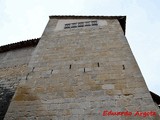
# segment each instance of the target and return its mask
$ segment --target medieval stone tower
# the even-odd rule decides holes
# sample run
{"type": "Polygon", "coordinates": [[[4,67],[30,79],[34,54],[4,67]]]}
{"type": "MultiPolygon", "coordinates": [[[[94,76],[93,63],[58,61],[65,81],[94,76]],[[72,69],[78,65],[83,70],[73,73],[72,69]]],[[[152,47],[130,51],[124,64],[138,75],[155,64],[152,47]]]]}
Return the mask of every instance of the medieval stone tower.
{"type": "Polygon", "coordinates": [[[9,47],[3,48],[0,58],[2,58],[0,68],[1,70],[0,74],[1,82],[6,87],[14,94],[5,116],[3,120],[143,120],[141,119],[150,120],[159,120],[158,111],[158,107],[156,107],[152,99],[139,68],[132,53],[125,36],[125,28],[126,16],[50,16],[49,21],[40,40],[38,39],[18,43],[9,47]],[[118,115],[109,114],[109,112],[126,112],[118,115]],[[144,116],[144,112],[150,112],[145,117],[144,116]],[[17,48],[10,51],[4,49],[17,48]],[[134,115],[138,110],[141,114],[134,115]]]}

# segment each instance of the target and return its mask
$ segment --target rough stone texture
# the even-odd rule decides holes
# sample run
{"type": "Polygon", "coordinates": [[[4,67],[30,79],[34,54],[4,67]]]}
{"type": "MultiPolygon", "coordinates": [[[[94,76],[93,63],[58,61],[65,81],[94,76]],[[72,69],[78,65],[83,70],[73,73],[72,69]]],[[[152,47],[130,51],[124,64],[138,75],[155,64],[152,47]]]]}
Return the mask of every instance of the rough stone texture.
{"type": "Polygon", "coordinates": [[[16,89],[20,81],[27,73],[27,68],[32,51],[33,53],[34,48],[30,47],[28,48],[20,49],[12,51],[5,52],[0,54],[0,120],[2,120],[7,110],[13,95],[14,95],[16,89]]]}
{"type": "Polygon", "coordinates": [[[55,30],[58,20],[59,19],[50,19],[46,28],[30,60],[27,71],[29,71],[26,77],[22,79],[13,98],[4,120],[78,120],[134,120],[142,119],[149,120],[160,120],[159,116],[150,117],[122,116],[102,116],[103,110],[121,111],[125,111],[127,110],[132,112],[141,111],[153,111],[158,112],[150,95],[144,80],[129,46],[118,20],[114,19],[106,19],[107,25],[90,27],[67,30],[55,30]]]}

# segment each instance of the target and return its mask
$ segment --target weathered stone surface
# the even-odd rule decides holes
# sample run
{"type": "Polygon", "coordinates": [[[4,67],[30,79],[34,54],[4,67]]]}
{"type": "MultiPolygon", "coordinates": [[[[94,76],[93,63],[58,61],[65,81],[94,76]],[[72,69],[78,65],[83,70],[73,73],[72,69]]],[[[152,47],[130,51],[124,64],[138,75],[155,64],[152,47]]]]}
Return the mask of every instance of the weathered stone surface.
{"type": "MultiPolygon", "coordinates": [[[[67,20],[61,19],[50,19],[44,32],[36,48],[30,51],[30,55],[27,55],[27,61],[24,61],[24,67],[21,63],[16,69],[8,68],[10,72],[5,72],[4,66],[2,66],[2,72],[0,72],[0,78],[5,79],[4,75],[8,76],[12,75],[21,79],[17,82],[16,88],[17,88],[9,108],[5,116],[5,120],[27,119],[50,120],[102,120],[111,119],[116,120],[123,119],[121,120],[130,119],[143,119],[140,117],[136,117],[132,116],[128,117],[124,116],[103,116],[103,110],[122,111],[129,110],[130,112],[141,111],[153,111],[158,112],[150,95],[144,80],[127,42],[120,24],[117,19],[108,19],[104,20],[98,19],[99,26],[92,26],[80,28],[66,29],[62,29],[65,23],[79,21],[90,21],[90,19],[71,19],[67,20]]],[[[154,119],[160,119],[155,117],[145,117],[149,120],[154,119]]],[[[2,59],[5,55],[3,53],[1,57],[2,59]]],[[[12,81],[16,81],[12,76],[12,81]]],[[[7,87],[7,82],[5,84],[7,87]]]]}
{"type": "Polygon", "coordinates": [[[31,57],[31,55],[34,50],[34,48],[32,47],[27,47],[29,48],[24,48],[16,50],[5,52],[0,54],[0,119],[4,119],[3,118],[7,110],[13,95],[14,95],[16,89],[19,83],[22,79],[26,79],[27,71],[27,64],[28,64],[31,57]]]}

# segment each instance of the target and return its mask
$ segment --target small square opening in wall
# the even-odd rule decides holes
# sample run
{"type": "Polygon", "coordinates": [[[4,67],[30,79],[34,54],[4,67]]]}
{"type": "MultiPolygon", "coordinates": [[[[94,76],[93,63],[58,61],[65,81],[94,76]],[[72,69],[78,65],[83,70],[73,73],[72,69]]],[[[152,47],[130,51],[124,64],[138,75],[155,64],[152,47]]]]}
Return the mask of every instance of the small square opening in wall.
{"type": "Polygon", "coordinates": [[[77,28],[77,23],[72,23],[71,26],[71,28],[77,28]]]}
{"type": "Polygon", "coordinates": [[[91,23],[89,22],[85,22],[85,26],[91,26],[91,23]]]}
{"type": "Polygon", "coordinates": [[[97,21],[91,21],[92,26],[97,26],[98,25],[97,21]]]}
{"type": "Polygon", "coordinates": [[[100,67],[99,62],[97,63],[98,67],[100,67]]]}
{"type": "Polygon", "coordinates": [[[65,27],[63,28],[68,29],[70,28],[70,24],[65,24],[65,27]]]}
{"type": "Polygon", "coordinates": [[[71,65],[70,63],[69,69],[71,69],[71,65]]]}
{"type": "Polygon", "coordinates": [[[78,27],[84,27],[84,22],[79,22],[78,25],[78,27]]]}

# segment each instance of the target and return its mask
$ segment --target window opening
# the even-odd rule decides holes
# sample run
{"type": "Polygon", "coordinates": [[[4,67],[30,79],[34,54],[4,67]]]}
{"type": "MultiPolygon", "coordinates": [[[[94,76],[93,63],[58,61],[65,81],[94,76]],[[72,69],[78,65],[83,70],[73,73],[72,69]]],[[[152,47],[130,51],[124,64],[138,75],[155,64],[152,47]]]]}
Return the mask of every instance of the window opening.
{"type": "Polygon", "coordinates": [[[63,28],[67,29],[70,28],[70,24],[65,24],[65,27],[63,28]]]}
{"type": "Polygon", "coordinates": [[[85,22],[85,26],[91,26],[90,22],[85,22]]]}
{"type": "Polygon", "coordinates": [[[92,25],[93,26],[97,26],[98,25],[97,21],[91,21],[92,25]]]}
{"type": "Polygon", "coordinates": [[[77,23],[72,23],[71,26],[71,28],[76,28],[77,27],[77,23]]]}
{"type": "Polygon", "coordinates": [[[79,22],[78,25],[78,27],[84,27],[84,22],[79,22]]]}
{"type": "Polygon", "coordinates": [[[97,26],[98,25],[97,21],[87,21],[85,22],[81,22],[73,23],[69,23],[65,24],[64,29],[76,28],[79,27],[83,27],[87,26],[85,27],[90,26],[97,26]]]}

